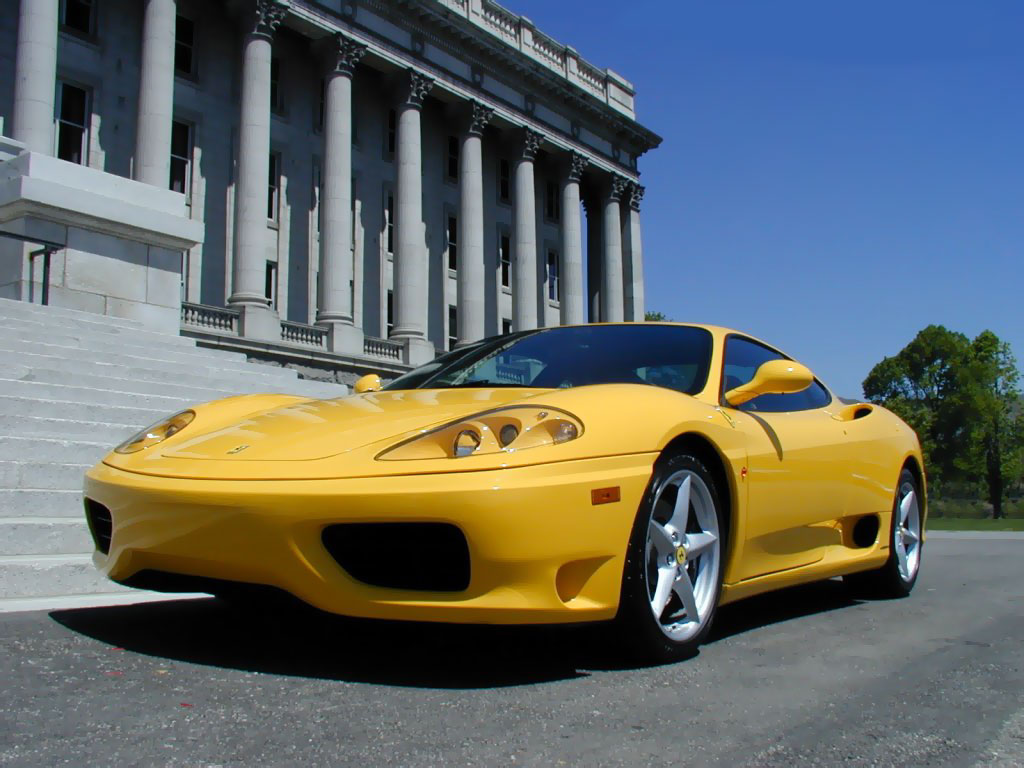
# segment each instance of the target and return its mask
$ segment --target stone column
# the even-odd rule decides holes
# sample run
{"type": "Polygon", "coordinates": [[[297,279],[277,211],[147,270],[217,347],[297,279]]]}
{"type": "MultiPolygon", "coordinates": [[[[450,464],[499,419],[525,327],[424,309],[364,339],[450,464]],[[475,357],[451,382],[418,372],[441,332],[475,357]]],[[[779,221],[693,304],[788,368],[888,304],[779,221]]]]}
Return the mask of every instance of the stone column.
{"type": "Polygon", "coordinates": [[[562,180],[562,218],[561,225],[562,247],[560,275],[561,287],[560,316],[561,325],[584,323],[583,255],[582,250],[582,228],[580,194],[580,181],[583,170],[589,162],[589,158],[572,151],[569,156],[568,166],[562,180]]]}
{"type": "Polygon", "coordinates": [[[280,340],[280,322],[264,294],[271,111],[270,94],[271,46],[274,33],[287,14],[287,6],[279,0],[249,0],[249,7],[245,17],[246,30],[243,53],[238,162],[235,202],[235,245],[232,293],[228,302],[241,308],[241,334],[248,337],[272,340],[280,340]]]}
{"type": "Polygon", "coordinates": [[[321,210],[320,294],[317,323],[330,328],[329,347],[331,351],[363,355],[363,332],[354,326],[351,288],[353,232],[352,209],[352,77],[356,66],[367,47],[338,33],[329,51],[329,66],[325,86],[324,151],[321,210]]]}
{"type": "Polygon", "coordinates": [[[543,137],[540,133],[525,128],[521,154],[516,163],[514,175],[514,191],[512,281],[513,322],[515,331],[533,329],[538,326],[537,283],[537,248],[536,197],[534,171],[534,159],[543,137]]]}
{"type": "Polygon", "coordinates": [[[468,126],[462,138],[460,150],[459,176],[460,190],[457,290],[458,343],[463,344],[482,339],[485,334],[485,285],[482,134],[494,110],[473,100],[468,126]]]}
{"type": "Polygon", "coordinates": [[[405,363],[412,365],[420,365],[434,358],[434,349],[427,336],[428,269],[422,208],[422,173],[421,110],[424,99],[434,83],[433,79],[411,68],[408,72],[409,80],[405,97],[397,109],[395,222],[394,227],[394,311],[395,325],[391,336],[405,343],[405,363]]]}
{"type": "Polygon", "coordinates": [[[584,195],[583,206],[586,214],[587,240],[586,266],[587,272],[587,322],[594,323],[601,321],[601,281],[603,252],[602,247],[602,235],[601,204],[592,191],[584,195]]]}
{"type": "Polygon", "coordinates": [[[136,136],[134,173],[136,180],[165,189],[169,186],[171,140],[173,113],[176,0],[145,0],[136,136]]]}
{"type": "Polygon", "coordinates": [[[54,155],[54,104],[57,54],[58,0],[21,0],[15,56],[13,123],[12,137],[25,145],[29,151],[54,155]]]}
{"type": "Polygon", "coordinates": [[[612,178],[603,201],[603,249],[601,295],[601,322],[621,322],[624,318],[623,278],[620,201],[627,187],[628,180],[615,174],[612,178]]]}
{"type": "Polygon", "coordinates": [[[631,183],[629,189],[629,206],[624,231],[624,241],[623,245],[625,282],[625,317],[626,321],[643,322],[645,313],[643,259],[639,208],[645,189],[639,184],[631,183]]]}

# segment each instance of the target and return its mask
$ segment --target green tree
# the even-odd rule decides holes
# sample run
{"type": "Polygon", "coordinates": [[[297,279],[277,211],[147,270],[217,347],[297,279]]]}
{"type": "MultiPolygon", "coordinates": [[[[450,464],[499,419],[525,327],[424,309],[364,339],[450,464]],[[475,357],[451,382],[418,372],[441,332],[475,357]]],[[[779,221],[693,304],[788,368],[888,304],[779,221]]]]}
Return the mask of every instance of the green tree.
{"type": "Polygon", "coordinates": [[[670,322],[671,320],[663,313],[659,311],[645,311],[645,321],[652,322],[670,322]]]}
{"type": "Polygon", "coordinates": [[[971,341],[964,335],[934,324],[925,328],[897,355],[885,358],[873,368],[863,383],[865,397],[894,411],[918,432],[934,491],[957,486],[984,490],[995,517],[1001,517],[1006,490],[1020,477],[1024,455],[1024,424],[1016,363],[1007,344],[987,330],[971,341]]]}
{"type": "Polygon", "coordinates": [[[962,387],[954,399],[959,401],[959,410],[968,416],[966,449],[954,460],[957,467],[970,474],[983,479],[995,518],[1003,517],[1003,501],[1010,486],[1020,478],[1024,456],[1024,416],[1021,409],[1021,396],[1018,388],[1019,372],[1009,346],[990,331],[984,331],[972,342],[962,387]]]}

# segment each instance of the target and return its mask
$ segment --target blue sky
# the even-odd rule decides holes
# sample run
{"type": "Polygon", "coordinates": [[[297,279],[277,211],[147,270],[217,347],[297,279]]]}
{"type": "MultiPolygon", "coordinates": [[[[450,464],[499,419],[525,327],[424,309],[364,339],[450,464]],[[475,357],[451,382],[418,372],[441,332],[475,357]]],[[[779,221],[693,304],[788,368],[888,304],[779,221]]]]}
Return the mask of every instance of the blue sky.
{"type": "Polygon", "coordinates": [[[986,327],[1011,344],[1020,364],[1024,362],[1024,3],[1015,0],[968,2],[925,0],[834,2],[786,0],[635,0],[628,4],[598,0],[503,0],[506,5],[595,64],[615,70],[636,84],[638,120],[664,137],[662,146],[641,159],[647,305],[678,320],[719,323],[759,335],[810,366],[839,394],[860,396],[860,383],[875,362],[898,351],[930,322],[975,335],[986,327]]]}

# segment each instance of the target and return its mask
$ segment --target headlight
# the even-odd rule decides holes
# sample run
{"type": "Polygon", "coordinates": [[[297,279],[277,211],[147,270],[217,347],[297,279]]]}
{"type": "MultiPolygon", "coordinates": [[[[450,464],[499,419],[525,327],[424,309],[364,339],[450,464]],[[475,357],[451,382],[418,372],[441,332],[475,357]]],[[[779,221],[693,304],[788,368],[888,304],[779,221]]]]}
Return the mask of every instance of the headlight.
{"type": "Polygon", "coordinates": [[[115,453],[128,454],[137,452],[160,443],[179,432],[192,422],[196,414],[190,410],[185,410],[154,424],[142,430],[115,448],[115,453]]]}
{"type": "Polygon", "coordinates": [[[477,414],[425,432],[386,450],[376,457],[380,460],[416,460],[438,458],[457,458],[469,456],[508,453],[546,445],[554,445],[574,440],[583,433],[583,425],[577,418],[566,412],[551,408],[532,406],[513,406],[477,414]]]}

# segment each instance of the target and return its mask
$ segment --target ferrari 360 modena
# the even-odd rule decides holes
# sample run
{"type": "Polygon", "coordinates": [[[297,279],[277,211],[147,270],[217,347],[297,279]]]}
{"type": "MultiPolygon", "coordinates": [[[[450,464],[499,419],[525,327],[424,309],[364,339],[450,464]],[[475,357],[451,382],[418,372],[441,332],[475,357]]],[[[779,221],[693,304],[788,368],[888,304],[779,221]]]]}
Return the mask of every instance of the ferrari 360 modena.
{"type": "Polygon", "coordinates": [[[321,610],[354,617],[437,622],[522,624],[610,621],[623,641],[650,660],[683,658],[706,637],[718,606],[771,590],[842,575],[864,594],[902,596],[911,592],[920,569],[926,512],[924,467],[917,436],[904,422],[877,404],[838,398],[805,367],[755,337],[714,326],[639,322],[558,327],[512,333],[463,346],[382,386],[378,376],[364,376],[349,396],[323,401],[274,394],[231,397],[179,412],[129,438],[86,474],[85,513],[95,542],[94,563],[115,582],[141,588],[235,596],[252,587],[276,587],[321,610]]]}

